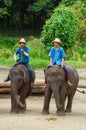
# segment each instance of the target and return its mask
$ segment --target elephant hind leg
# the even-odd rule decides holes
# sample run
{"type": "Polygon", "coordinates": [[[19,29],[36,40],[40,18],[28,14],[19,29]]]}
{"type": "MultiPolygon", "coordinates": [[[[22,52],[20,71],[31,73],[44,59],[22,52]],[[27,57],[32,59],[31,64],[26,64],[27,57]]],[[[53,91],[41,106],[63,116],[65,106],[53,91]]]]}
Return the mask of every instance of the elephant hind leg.
{"type": "Polygon", "coordinates": [[[74,95],[74,93],[70,94],[68,96],[68,101],[65,112],[71,112],[72,104],[73,99],[74,95]]]}
{"type": "Polygon", "coordinates": [[[50,87],[47,86],[46,89],[44,99],[44,106],[42,112],[42,114],[49,114],[49,108],[50,100],[52,95],[52,91],[50,87]]]}

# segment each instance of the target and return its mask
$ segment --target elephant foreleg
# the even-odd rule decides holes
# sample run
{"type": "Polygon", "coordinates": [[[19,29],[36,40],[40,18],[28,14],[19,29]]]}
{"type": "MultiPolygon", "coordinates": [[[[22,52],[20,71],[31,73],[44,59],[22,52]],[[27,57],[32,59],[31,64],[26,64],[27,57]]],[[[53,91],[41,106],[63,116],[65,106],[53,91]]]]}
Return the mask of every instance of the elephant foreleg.
{"type": "Polygon", "coordinates": [[[44,106],[42,112],[42,114],[49,114],[49,106],[52,93],[52,92],[51,88],[47,86],[46,89],[44,99],[44,106]]]}
{"type": "Polygon", "coordinates": [[[15,99],[13,95],[11,93],[11,108],[10,112],[13,113],[18,113],[18,104],[17,104],[15,99]]]}

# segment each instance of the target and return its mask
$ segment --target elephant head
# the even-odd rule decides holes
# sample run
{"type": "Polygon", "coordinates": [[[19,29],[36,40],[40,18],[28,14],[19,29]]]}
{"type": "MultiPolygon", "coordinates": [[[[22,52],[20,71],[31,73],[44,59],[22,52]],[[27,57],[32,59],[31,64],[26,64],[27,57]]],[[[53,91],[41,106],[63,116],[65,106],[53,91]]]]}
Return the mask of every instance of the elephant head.
{"type": "Polygon", "coordinates": [[[48,70],[46,70],[45,74],[47,82],[47,88],[49,86],[52,90],[54,94],[56,103],[56,105],[58,108],[59,109],[62,107],[60,103],[59,92],[61,88],[62,86],[63,88],[65,81],[64,83],[65,78],[65,74],[63,68],[62,67],[58,67],[54,66],[52,67],[48,70]]]}

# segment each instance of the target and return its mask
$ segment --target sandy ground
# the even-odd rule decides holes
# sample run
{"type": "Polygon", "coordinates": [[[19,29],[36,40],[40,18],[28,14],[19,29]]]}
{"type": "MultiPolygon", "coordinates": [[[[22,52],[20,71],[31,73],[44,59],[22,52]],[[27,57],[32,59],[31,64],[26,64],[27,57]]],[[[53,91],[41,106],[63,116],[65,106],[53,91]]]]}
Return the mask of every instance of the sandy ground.
{"type": "Polygon", "coordinates": [[[42,107],[43,109],[43,104],[44,96],[31,96],[26,100],[27,104],[27,110],[25,114],[11,114],[10,111],[11,104],[10,101],[10,95],[6,96],[8,95],[2,97],[2,95],[0,95],[0,130],[36,130],[34,129],[39,130],[86,130],[86,95],[81,94],[77,92],[76,93],[76,94],[73,101],[72,113],[68,114],[67,112],[65,116],[60,117],[57,115],[56,114],[56,108],[54,98],[52,97],[50,105],[50,114],[48,115],[41,115],[42,107]]]}

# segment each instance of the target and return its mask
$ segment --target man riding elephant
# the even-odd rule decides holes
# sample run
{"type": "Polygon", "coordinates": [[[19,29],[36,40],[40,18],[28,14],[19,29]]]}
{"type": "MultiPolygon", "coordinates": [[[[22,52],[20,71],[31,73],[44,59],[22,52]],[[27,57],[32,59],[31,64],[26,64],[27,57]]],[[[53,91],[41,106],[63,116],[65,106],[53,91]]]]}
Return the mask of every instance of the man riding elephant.
{"type": "MultiPolygon", "coordinates": [[[[66,67],[64,64],[64,60],[66,56],[66,55],[63,48],[59,46],[62,44],[60,40],[61,39],[55,38],[54,42],[53,40],[54,46],[55,47],[52,47],[50,51],[48,56],[50,57],[50,64],[47,69],[48,69],[53,66],[55,66],[55,65],[63,68],[65,72],[65,77],[68,84],[68,86],[73,86],[73,85],[70,81],[69,75],[66,67]]],[[[45,78],[45,88],[46,86],[46,76],[45,78]]]]}
{"type": "Polygon", "coordinates": [[[65,113],[65,100],[67,95],[68,97],[68,101],[66,109],[66,112],[71,112],[72,103],[74,95],[75,94],[79,79],[79,76],[77,72],[73,67],[66,65],[64,65],[64,59],[66,56],[63,48],[59,46],[62,44],[61,43],[60,39],[56,38],[53,42],[54,43],[54,47],[52,47],[49,53],[50,60],[50,64],[44,72],[45,76],[45,87],[46,89],[45,93],[44,104],[42,114],[49,114],[49,105],[52,93],[53,92],[54,94],[56,105],[58,115],[64,115],[65,113]]]}
{"type": "Polygon", "coordinates": [[[27,54],[31,51],[30,50],[26,45],[25,47],[26,42],[24,38],[21,38],[19,42],[20,47],[18,48],[17,49],[15,53],[14,54],[14,59],[16,63],[11,69],[7,78],[8,79],[3,80],[6,82],[10,80],[11,82],[11,112],[17,113],[21,112],[21,113],[25,112],[26,108],[26,104],[25,99],[29,96],[32,91],[32,90],[34,83],[35,77],[35,73],[32,69],[28,63],[29,61],[29,54],[27,54]],[[18,58],[17,60],[17,56],[18,54],[18,58]]]}
{"type": "MultiPolygon", "coordinates": [[[[12,67],[18,66],[16,65],[21,64],[22,64],[26,66],[26,67],[29,72],[29,75],[32,88],[33,86],[33,82],[32,69],[29,64],[28,62],[30,61],[29,56],[30,50],[26,45],[25,46],[26,42],[24,38],[21,38],[19,42],[20,47],[18,48],[17,49],[14,54],[14,60],[16,64],[12,67]],[[18,54],[18,58],[17,60],[17,56],[18,54]]],[[[7,78],[8,79],[3,80],[6,82],[9,81],[9,74],[7,78]]]]}

